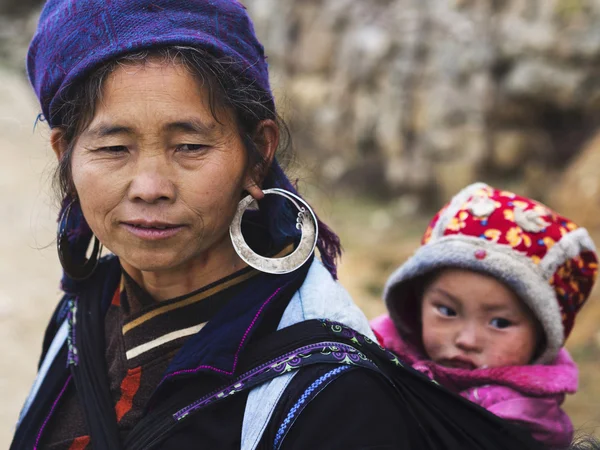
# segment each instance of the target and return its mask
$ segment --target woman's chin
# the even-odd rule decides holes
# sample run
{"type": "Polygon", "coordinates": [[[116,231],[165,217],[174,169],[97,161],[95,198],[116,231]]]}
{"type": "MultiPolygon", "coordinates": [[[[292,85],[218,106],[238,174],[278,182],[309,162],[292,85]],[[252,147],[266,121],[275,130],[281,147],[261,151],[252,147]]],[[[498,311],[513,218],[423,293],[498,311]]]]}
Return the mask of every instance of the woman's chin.
{"type": "Polygon", "coordinates": [[[161,254],[156,252],[151,254],[120,257],[121,265],[126,269],[131,269],[144,272],[159,272],[172,270],[182,265],[185,261],[180,255],[168,254],[161,254]]]}

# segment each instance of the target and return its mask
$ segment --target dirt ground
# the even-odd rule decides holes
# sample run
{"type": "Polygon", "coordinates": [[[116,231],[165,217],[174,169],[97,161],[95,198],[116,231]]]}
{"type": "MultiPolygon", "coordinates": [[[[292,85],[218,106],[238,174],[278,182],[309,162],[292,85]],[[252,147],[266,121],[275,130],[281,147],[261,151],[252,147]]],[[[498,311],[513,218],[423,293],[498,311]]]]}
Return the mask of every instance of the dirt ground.
{"type": "MultiPolygon", "coordinates": [[[[34,133],[33,126],[38,110],[35,100],[26,82],[18,76],[0,69],[0,212],[0,312],[0,396],[3,406],[0,410],[0,448],[8,448],[19,410],[34,378],[45,325],[59,297],[58,282],[60,272],[54,244],[56,205],[49,189],[54,157],[47,144],[48,130],[42,122],[34,133]]],[[[383,283],[393,268],[409,255],[417,244],[426,223],[424,219],[407,221],[406,204],[379,204],[338,194],[326,193],[308,185],[309,198],[317,198],[317,209],[341,236],[346,251],[340,271],[340,279],[370,318],[382,313],[384,309],[379,297],[383,283]]],[[[566,407],[578,430],[592,433],[600,423],[600,387],[595,379],[600,365],[597,325],[600,315],[600,300],[595,297],[582,313],[570,346],[582,370],[580,393],[567,400],[566,407]]]]}

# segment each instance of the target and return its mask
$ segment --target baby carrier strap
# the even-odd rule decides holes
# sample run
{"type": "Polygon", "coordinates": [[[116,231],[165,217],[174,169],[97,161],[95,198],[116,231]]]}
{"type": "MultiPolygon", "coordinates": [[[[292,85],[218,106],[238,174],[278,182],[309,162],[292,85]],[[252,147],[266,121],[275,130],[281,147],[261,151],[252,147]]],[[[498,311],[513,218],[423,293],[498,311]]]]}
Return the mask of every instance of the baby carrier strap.
{"type": "Polygon", "coordinates": [[[90,436],[92,449],[121,449],[120,445],[116,414],[110,391],[110,384],[106,362],[104,357],[105,341],[104,318],[108,305],[106,300],[111,298],[120,277],[120,267],[108,264],[99,264],[90,281],[80,296],[71,303],[70,319],[77,322],[77,334],[72,339],[72,346],[68,359],[68,364],[82,408],[88,432],[90,436]]]}

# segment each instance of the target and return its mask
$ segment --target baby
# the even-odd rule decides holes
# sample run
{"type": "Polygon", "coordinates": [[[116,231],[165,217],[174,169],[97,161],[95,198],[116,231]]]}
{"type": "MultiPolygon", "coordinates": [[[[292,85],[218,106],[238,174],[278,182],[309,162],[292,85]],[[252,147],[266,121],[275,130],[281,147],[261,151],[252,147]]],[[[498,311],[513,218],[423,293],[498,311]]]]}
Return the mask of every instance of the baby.
{"type": "Polygon", "coordinates": [[[577,368],[563,345],[573,327],[575,316],[589,295],[597,274],[597,259],[594,245],[587,231],[532,200],[478,183],[464,189],[434,217],[423,238],[422,245],[411,258],[393,273],[386,284],[384,295],[389,314],[373,320],[372,326],[383,345],[399,354],[403,360],[443,385],[501,417],[525,426],[535,438],[553,448],[568,448],[573,436],[573,427],[569,418],[560,407],[566,394],[577,390],[577,368]]]}

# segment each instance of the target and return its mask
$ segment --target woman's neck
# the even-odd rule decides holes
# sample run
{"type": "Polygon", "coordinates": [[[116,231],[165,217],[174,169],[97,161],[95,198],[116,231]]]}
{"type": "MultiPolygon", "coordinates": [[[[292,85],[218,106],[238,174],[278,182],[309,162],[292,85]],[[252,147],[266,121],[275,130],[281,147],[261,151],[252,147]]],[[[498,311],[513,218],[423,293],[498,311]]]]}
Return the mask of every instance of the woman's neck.
{"type": "Polygon", "coordinates": [[[141,271],[121,259],[121,266],[136,283],[158,301],[162,301],[182,296],[208,285],[240,270],[246,266],[233,249],[229,239],[222,248],[215,248],[207,251],[186,262],[179,266],[159,271],[141,271]]]}

